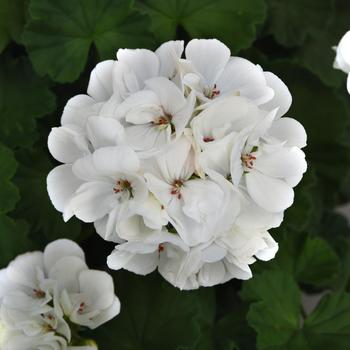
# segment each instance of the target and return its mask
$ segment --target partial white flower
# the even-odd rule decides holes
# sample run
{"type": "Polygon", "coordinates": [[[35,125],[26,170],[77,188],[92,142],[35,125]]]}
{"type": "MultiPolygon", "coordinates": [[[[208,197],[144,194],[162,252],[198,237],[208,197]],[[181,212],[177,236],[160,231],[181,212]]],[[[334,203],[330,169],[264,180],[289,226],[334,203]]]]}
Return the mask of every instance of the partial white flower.
{"type": "Polygon", "coordinates": [[[346,32],[339,42],[338,46],[334,47],[336,51],[336,57],[333,66],[336,69],[342,70],[343,72],[348,74],[347,83],[347,89],[350,94],[350,31],[346,32]]]}
{"type": "Polygon", "coordinates": [[[181,289],[195,289],[201,286],[211,286],[225,282],[233,278],[243,279],[243,280],[251,278],[252,274],[249,266],[258,259],[266,261],[272,259],[275,255],[278,249],[278,245],[268,233],[267,231],[251,230],[243,230],[235,226],[210,243],[201,244],[192,248],[188,251],[184,251],[175,246],[168,246],[160,256],[159,271],[165,279],[181,289]]]}
{"type": "MultiPolygon", "coordinates": [[[[119,313],[120,305],[118,298],[114,294],[114,286],[112,278],[106,273],[101,271],[89,270],[85,262],[84,252],[77,244],[69,240],[62,239],[50,243],[43,252],[34,252],[21,255],[9,264],[7,268],[0,271],[0,322],[5,330],[5,338],[2,349],[35,349],[39,348],[50,349],[59,349],[76,348],[68,346],[72,336],[70,326],[70,322],[93,329],[113,318],[119,313]]],[[[87,347],[81,349],[92,349],[87,347]]]]}

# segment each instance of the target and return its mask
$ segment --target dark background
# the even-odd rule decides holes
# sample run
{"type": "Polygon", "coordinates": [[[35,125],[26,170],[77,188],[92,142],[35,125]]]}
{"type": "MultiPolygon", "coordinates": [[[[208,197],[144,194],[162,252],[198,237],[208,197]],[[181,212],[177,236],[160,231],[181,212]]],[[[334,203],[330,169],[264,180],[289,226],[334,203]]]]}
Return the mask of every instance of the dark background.
{"type": "Polygon", "coordinates": [[[2,268],[18,254],[29,250],[42,249],[50,241],[65,236],[83,245],[90,267],[104,268],[106,257],[113,248],[113,244],[104,242],[95,232],[92,225],[83,224],[74,219],[65,224],[48,199],[46,188],[46,176],[55,165],[48,152],[46,142],[51,127],[58,126],[64,105],[70,97],[86,91],[90,71],[101,60],[114,58],[118,47],[142,47],[154,49],[165,40],[215,37],[230,47],[232,54],[247,58],[280,76],[290,88],[293,98],[292,109],[286,114],[302,122],[308,134],[308,145],[305,150],[309,166],[308,172],[297,188],[294,206],[287,211],[283,225],[272,233],[281,246],[276,260],[266,263],[256,263],[253,267],[255,277],[247,282],[234,280],[223,285],[190,292],[180,292],[161,279],[156,273],[142,278],[127,272],[113,272],[116,282],[116,292],[122,302],[122,312],[117,318],[87,335],[97,339],[101,350],[254,350],[350,350],[350,230],[346,219],[335,212],[335,208],[350,201],[350,99],[345,86],[346,75],[332,68],[335,53],[332,49],[350,27],[350,0],[148,0],[144,1],[110,0],[0,0],[0,264],[2,268]],[[310,315],[310,302],[304,304],[305,293],[312,295],[315,302],[323,298],[310,315]]]}

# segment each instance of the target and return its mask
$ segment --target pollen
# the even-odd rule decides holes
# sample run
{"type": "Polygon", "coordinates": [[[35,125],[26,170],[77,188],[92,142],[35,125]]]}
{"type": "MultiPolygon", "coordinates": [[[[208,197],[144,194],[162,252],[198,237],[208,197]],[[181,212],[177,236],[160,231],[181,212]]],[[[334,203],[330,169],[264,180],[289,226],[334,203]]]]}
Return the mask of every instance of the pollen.
{"type": "Polygon", "coordinates": [[[210,142],[214,141],[215,139],[213,137],[207,136],[208,137],[203,137],[203,142],[207,143],[210,142]]]}
{"type": "Polygon", "coordinates": [[[183,198],[182,197],[181,193],[181,189],[183,185],[183,181],[179,179],[177,180],[175,180],[172,184],[171,192],[170,193],[175,196],[179,199],[183,198]]]}
{"type": "Polygon", "coordinates": [[[33,289],[34,296],[38,298],[43,298],[47,295],[46,294],[43,290],[39,289],[33,289]]]}
{"type": "Polygon", "coordinates": [[[256,159],[256,157],[250,154],[245,154],[241,156],[241,159],[243,166],[249,169],[253,169],[254,163],[254,162],[256,159]]]}
{"type": "Polygon", "coordinates": [[[85,303],[83,302],[81,302],[79,306],[78,313],[81,314],[83,313],[85,307],[85,303]]]}
{"type": "Polygon", "coordinates": [[[114,187],[113,188],[113,192],[116,194],[126,191],[129,192],[130,197],[133,197],[133,190],[131,184],[128,180],[124,179],[126,180],[118,179],[120,180],[117,180],[114,187]]]}

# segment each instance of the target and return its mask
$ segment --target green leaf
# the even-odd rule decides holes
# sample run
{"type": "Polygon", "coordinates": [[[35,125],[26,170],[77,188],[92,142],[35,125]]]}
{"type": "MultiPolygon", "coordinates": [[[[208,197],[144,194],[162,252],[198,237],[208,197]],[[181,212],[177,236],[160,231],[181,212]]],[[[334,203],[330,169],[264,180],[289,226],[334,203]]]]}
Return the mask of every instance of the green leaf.
{"type": "Polygon", "coordinates": [[[303,235],[296,235],[286,230],[277,236],[279,244],[279,251],[275,259],[270,262],[261,265],[263,270],[269,269],[276,271],[282,271],[293,276],[296,281],[318,288],[323,287],[333,287],[339,276],[341,269],[341,262],[338,255],[331,245],[328,244],[327,241],[319,237],[312,237],[303,235]]]}
{"type": "MultiPolygon", "coordinates": [[[[300,63],[315,74],[328,86],[337,87],[344,83],[344,90],[345,86],[346,75],[342,72],[333,68],[333,64],[335,57],[335,52],[332,48],[338,44],[341,38],[349,28],[349,22],[350,2],[342,0],[334,0],[334,9],[332,15],[329,15],[330,20],[328,25],[324,25],[320,30],[313,32],[311,36],[307,39],[304,45],[296,52],[295,57],[300,63]]],[[[321,5],[324,1],[319,1],[321,5]]]]}
{"type": "Polygon", "coordinates": [[[134,10],[131,0],[87,0],[83,1],[77,0],[48,0],[44,1],[38,0],[32,0],[29,9],[30,19],[23,36],[30,58],[37,72],[41,75],[47,74],[54,80],[60,82],[72,82],[77,78],[85,67],[90,47],[94,44],[102,58],[114,58],[118,48],[123,47],[131,48],[151,45],[153,41],[148,32],[148,19],[134,10]]]}
{"type": "Polygon", "coordinates": [[[304,332],[311,349],[329,349],[346,350],[349,348],[350,338],[350,293],[335,293],[323,297],[319,304],[312,314],[305,320],[304,328],[304,332]]]}
{"type": "Polygon", "coordinates": [[[17,164],[16,160],[12,151],[6,147],[0,144],[0,161],[1,165],[0,170],[0,215],[8,212],[12,210],[19,199],[19,192],[17,188],[11,181],[11,180],[15,173],[17,168],[17,164]]]}
{"type": "Polygon", "coordinates": [[[25,21],[25,13],[27,5],[27,0],[2,0],[0,3],[0,53],[7,46],[8,42],[12,39],[19,43],[20,40],[20,36],[22,32],[25,21]]]}
{"type": "Polygon", "coordinates": [[[19,220],[15,221],[1,213],[0,218],[0,268],[7,266],[7,264],[19,254],[31,249],[31,244],[27,237],[29,228],[27,223],[19,220]]]}
{"type": "Polygon", "coordinates": [[[41,151],[41,145],[39,145],[33,150],[29,150],[18,152],[17,157],[19,164],[19,168],[14,181],[20,190],[20,194],[22,199],[17,206],[15,214],[18,218],[27,220],[31,227],[31,236],[38,238],[43,235],[42,240],[46,243],[52,240],[64,237],[72,239],[77,239],[81,233],[81,225],[78,220],[73,219],[66,223],[63,221],[62,214],[57,211],[53,206],[49,198],[46,187],[46,178],[50,170],[54,169],[54,164],[51,162],[48,154],[41,151]]]}
{"type": "Polygon", "coordinates": [[[113,320],[95,330],[91,335],[96,341],[100,349],[136,350],[165,350],[185,350],[195,349],[200,339],[203,327],[213,318],[215,312],[212,308],[204,311],[213,295],[213,290],[209,289],[189,292],[179,290],[166,283],[159,275],[154,274],[143,277],[125,271],[121,271],[116,274],[116,292],[121,301],[121,313],[113,320]]]}
{"type": "Polygon", "coordinates": [[[268,0],[268,12],[267,33],[272,34],[278,43],[287,47],[291,47],[301,45],[309,34],[316,33],[323,29],[329,19],[329,15],[332,10],[332,0],[268,0]]]}
{"type": "Polygon", "coordinates": [[[55,98],[48,88],[43,80],[36,76],[32,69],[28,60],[24,58],[13,59],[8,55],[2,55],[0,58],[0,116],[1,120],[0,137],[3,143],[11,147],[26,147],[30,146],[34,143],[36,136],[35,128],[36,126],[36,120],[51,112],[55,109],[55,98]]]}
{"type": "Polygon", "coordinates": [[[149,15],[152,21],[152,30],[159,41],[164,41],[174,39],[179,28],[184,28],[191,37],[198,38],[210,38],[214,37],[222,41],[230,47],[233,52],[237,52],[241,49],[249,47],[255,39],[256,35],[256,26],[264,21],[265,17],[266,7],[262,0],[238,0],[234,1],[226,0],[220,0],[216,1],[208,0],[173,0],[169,1],[157,0],[146,0],[144,1],[139,1],[140,5],[149,15]]]}
{"type": "Polygon", "coordinates": [[[222,350],[255,349],[255,335],[253,329],[249,327],[246,321],[246,315],[248,310],[246,306],[241,303],[235,307],[233,311],[226,315],[217,322],[215,332],[215,337],[216,341],[217,349],[222,350]]]}
{"type": "Polygon", "coordinates": [[[247,317],[248,323],[257,331],[258,335],[257,341],[258,349],[271,349],[275,347],[282,349],[283,345],[287,344],[299,327],[300,323],[300,315],[299,311],[300,305],[300,293],[297,285],[291,276],[280,271],[270,271],[256,276],[251,280],[244,283],[241,295],[245,300],[256,301],[250,307],[247,317]]]}
{"type": "Polygon", "coordinates": [[[312,230],[319,221],[322,213],[322,199],[318,190],[317,178],[312,168],[304,176],[302,180],[295,189],[295,199],[292,206],[286,210],[284,219],[285,225],[288,227],[288,231],[292,230],[296,232],[300,232],[312,230]]]}
{"type": "Polygon", "coordinates": [[[308,237],[305,242],[301,253],[297,259],[295,268],[296,272],[296,277],[299,282],[313,285],[318,287],[323,286],[332,285],[340,269],[340,260],[336,253],[326,241],[320,238],[312,238],[308,237]]]}
{"type": "Polygon", "coordinates": [[[347,350],[350,339],[350,293],[332,293],[323,297],[313,312],[308,316],[303,316],[299,288],[290,275],[282,272],[271,271],[264,273],[245,283],[242,292],[244,298],[252,301],[247,317],[248,323],[257,331],[257,350],[295,350],[311,350],[315,349],[324,350],[328,349],[347,350]]]}
{"type": "Polygon", "coordinates": [[[7,216],[5,214],[11,211],[15,206],[19,199],[19,192],[16,186],[11,181],[17,169],[17,162],[12,151],[6,147],[0,144],[0,226],[0,268],[4,267],[18,254],[29,248],[29,242],[27,238],[28,226],[24,221],[20,221],[16,222],[7,216]]]}

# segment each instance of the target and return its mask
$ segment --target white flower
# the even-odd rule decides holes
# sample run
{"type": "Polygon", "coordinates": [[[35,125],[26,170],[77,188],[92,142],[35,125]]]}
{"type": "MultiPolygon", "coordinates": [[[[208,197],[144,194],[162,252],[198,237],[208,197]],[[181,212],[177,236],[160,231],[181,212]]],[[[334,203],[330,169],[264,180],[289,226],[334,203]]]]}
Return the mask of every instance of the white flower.
{"type": "Polygon", "coordinates": [[[249,265],[255,262],[257,258],[264,261],[272,259],[275,255],[278,249],[278,245],[268,233],[267,231],[251,230],[242,230],[237,227],[234,227],[210,243],[201,244],[193,248],[186,252],[175,246],[170,246],[166,247],[160,257],[159,271],[165,279],[174,285],[182,289],[195,289],[201,286],[211,286],[225,282],[233,278],[244,279],[250,279],[252,275],[249,265]]]}
{"type": "Polygon", "coordinates": [[[144,156],[164,150],[173,139],[181,136],[192,115],[195,101],[193,94],[187,100],[183,94],[174,83],[163,77],[158,77],[146,81],[146,90],[141,91],[132,95],[121,104],[117,110],[118,118],[123,119],[126,124],[125,130],[127,144],[137,151],[141,151],[144,156]]]}
{"type": "MultiPolygon", "coordinates": [[[[226,220],[220,214],[227,208],[222,208],[225,194],[222,188],[214,181],[210,179],[191,178],[194,174],[194,153],[190,140],[183,136],[165,153],[156,159],[157,164],[152,173],[145,174],[150,190],[164,207],[169,217],[169,221],[186,244],[192,246],[210,240],[216,233],[218,224],[221,220],[226,220]]],[[[235,208],[231,208],[230,220],[234,215],[235,208]]]]}
{"type": "Polygon", "coordinates": [[[335,69],[339,69],[348,74],[347,83],[347,89],[350,94],[350,31],[348,31],[342,38],[339,43],[337,47],[333,47],[336,51],[336,57],[333,65],[335,69]]]}
{"type": "MultiPolygon", "coordinates": [[[[168,281],[181,288],[190,289],[222,283],[232,278],[251,278],[249,266],[257,258],[273,257],[278,247],[266,231],[281,225],[285,209],[292,205],[295,187],[306,170],[305,154],[300,149],[306,146],[306,134],[302,125],[294,119],[284,116],[290,107],[292,98],[287,86],[275,75],[243,58],[230,56],[230,50],[216,39],[202,40],[194,39],[188,43],[183,57],[184,46],[182,41],[172,41],[165,43],[154,52],[143,49],[119,49],[116,61],[104,61],[93,70],[86,95],[79,95],[69,101],[62,116],[61,127],[53,129],[49,137],[49,148],[54,157],[63,164],[52,170],[47,179],[48,193],[55,208],[63,213],[64,221],[74,216],[85,222],[93,222],[97,232],[105,239],[118,244],[108,259],[109,267],[115,269],[123,268],[144,275],[157,269],[168,281]]],[[[95,298],[82,291],[64,299],[64,309],[73,319],[88,325],[92,313],[88,307],[82,315],[78,313],[80,300],[95,298]]]]}
{"type": "Polygon", "coordinates": [[[0,322],[6,329],[4,344],[4,349],[36,349],[40,347],[51,349],[66,349],[72,337],[69,322],[85,326],[93,329],[112,318],[119,313],[120,306],[118,298],[114,294],[114,287],[112,279],[107,273],[88,269],[85,260],[84,253],[77,244],[69,240],[63,239],[50,243],[43,252],[34,252],[21,255],[9,264],[7,268],[0,271],[0,322]]]}
{"type": "Polygon", "coordinates": [[[272,73],[263,71],[260,66],[252,64],[250,61],[240,57],[230,57],[230,50],[222,43],[215,39],[208,40],[202,39],[193,39],[188,44],[185,50],[186,60],[182,62],[184,78],[183,78],[184,84],[197,92],[198,96],[204,103],[209,102],[219,97],[230,95],[243,96],[248,98],[257,105],[266,105],[266,109],[272,109],[278,106],[282,109],[281,113],[284,114],[289,108],[291,101],[291,97],[288,89],[282,81],[272,73]]]}

